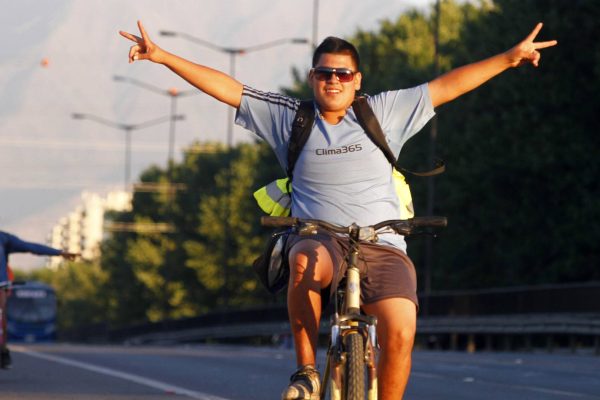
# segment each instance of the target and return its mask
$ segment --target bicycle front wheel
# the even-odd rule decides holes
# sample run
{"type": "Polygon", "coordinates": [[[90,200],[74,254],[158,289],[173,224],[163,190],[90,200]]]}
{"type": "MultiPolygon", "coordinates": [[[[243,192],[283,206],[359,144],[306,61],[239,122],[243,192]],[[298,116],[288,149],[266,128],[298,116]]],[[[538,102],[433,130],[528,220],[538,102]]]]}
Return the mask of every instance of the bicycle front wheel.
{"type": "Polygon", "coordinates": [[[347,335],[344,340],[346,353],[345,384],[345,400],[365,400],[365,381],[366,377],[365,370],[364,344],[362,336],[358,333],[353,332],[347,335]]]}

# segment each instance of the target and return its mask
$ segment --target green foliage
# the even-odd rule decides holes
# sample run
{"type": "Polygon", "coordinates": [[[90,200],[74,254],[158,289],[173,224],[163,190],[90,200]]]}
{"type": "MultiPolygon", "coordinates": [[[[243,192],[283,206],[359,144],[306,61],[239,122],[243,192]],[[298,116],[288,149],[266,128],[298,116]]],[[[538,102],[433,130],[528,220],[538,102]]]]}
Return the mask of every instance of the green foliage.
{"type": "Polygon", "coordinates": [[[169,179],[183,185],[184,189],[178,191],[136,192],[133,199],[133,210],[129,213],[113,215],[114,220],[144,223],[170,223],[176,228],[168,233],[115,232],[103,245],[102,265],[115,284],[106,289],[109,295],[110,321],[116,326],[130,323],[193,316],[222,307],[237,307],[275,301],[257,283],[250,265],[262,248],[265,233],[258,223],[260,212],[253,199],[252,192],[279,174],[281,169],[270,149],[265,144],[241,144],[231,149],[212,143],[193,143],[185,153],[183,161],[168,172],[153,166],[142,174],[141,181],[147,183],[168,183],[169,179]]]}
{"type": "Polygon", "coordinates": [[[598,149],[598,136],[594,134],[598,107],[597,89],[600,78],[597,66],[590,62],[589,55],[599,55],[600,49],[594,38],[597,34],[600,9],[596,1],[580,1],[569,3],[558,1],[497,1],[495,10],[464,26],[463,41],[468,44],[473,55],[468,58],[460,54],[456,56],[458,64],[502,51],[523,38],[539,20],[546,23],[537,40],[559,39],[559,46],[542,51],[540,68],[527,67],[508,71],[488,84],[441,109],[439,149],[450,162],[449,172],[439,180],[438,210],[449,215],[451,224],[440,242],[437,287],[479,287],[592,280],[600,278],[596,266],[600,260],[599,254],[592,243],[600,234],[599,229],[589,222],[599,217],[598,188],[594,183],[598,168],[593,149],[598,149]]]}

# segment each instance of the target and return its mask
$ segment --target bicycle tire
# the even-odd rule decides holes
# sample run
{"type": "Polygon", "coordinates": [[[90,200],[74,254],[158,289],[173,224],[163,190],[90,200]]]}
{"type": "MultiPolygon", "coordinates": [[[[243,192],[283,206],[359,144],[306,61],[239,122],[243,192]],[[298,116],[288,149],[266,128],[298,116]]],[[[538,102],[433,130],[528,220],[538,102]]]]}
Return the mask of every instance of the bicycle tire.
{"type": "Polygon", "coordinates": [[[355,332],[354,332],[347,335],[344,339],[346,355],[345,380],[344,388],[346,392],[344,398],[346,400],[365,400],[365,382],[366,376],[365,371],[364,344],[362,336],[355,332]]]}

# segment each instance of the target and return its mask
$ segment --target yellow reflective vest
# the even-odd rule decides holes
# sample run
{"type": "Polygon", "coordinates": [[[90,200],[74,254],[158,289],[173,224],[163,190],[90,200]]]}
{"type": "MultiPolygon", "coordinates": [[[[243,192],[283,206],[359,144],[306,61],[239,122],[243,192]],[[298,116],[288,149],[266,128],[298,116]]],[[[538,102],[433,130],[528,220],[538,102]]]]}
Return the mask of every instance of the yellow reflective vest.
{"type": "Polygon", "coordinates": [[[273,216],[289,216],[291,209],[291,185],[288,185],[289,179],[288,177],[278,179],[255,191],[253,195],[259,206],[266,214],[273,216]]]}
{"type": "MultiPolygon", "coordinates": [[[[275,180],[255,191],[253,195],[259,206],[266,214],[273,216],[289,216],[291,209],[291,197],[292,185],[288,184],[289,178],[286,177],[275,180]]],[[[410,188],[402,174],[394,168],[392,176],[395,188],[396,194],[399,200],[400,219],[408,219],[414,217],[414,210],[410,188]]]]}

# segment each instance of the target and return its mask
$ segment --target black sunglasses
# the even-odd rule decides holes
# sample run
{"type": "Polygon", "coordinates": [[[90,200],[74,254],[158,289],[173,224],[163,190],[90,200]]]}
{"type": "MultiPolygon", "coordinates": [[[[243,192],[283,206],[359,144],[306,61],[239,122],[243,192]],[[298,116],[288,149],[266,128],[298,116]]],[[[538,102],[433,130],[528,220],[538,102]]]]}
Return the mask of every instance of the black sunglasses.
{"type": "Polygon", "coordinates": [[[312,68],[312,72],[315,78],[320,81],[327,81],[331,79],[334,74],[339,81],[344,83],[351,82],[354,78],[355,72],[349,69],[345,68],[336,68],[322,67],[312,68]]]}

